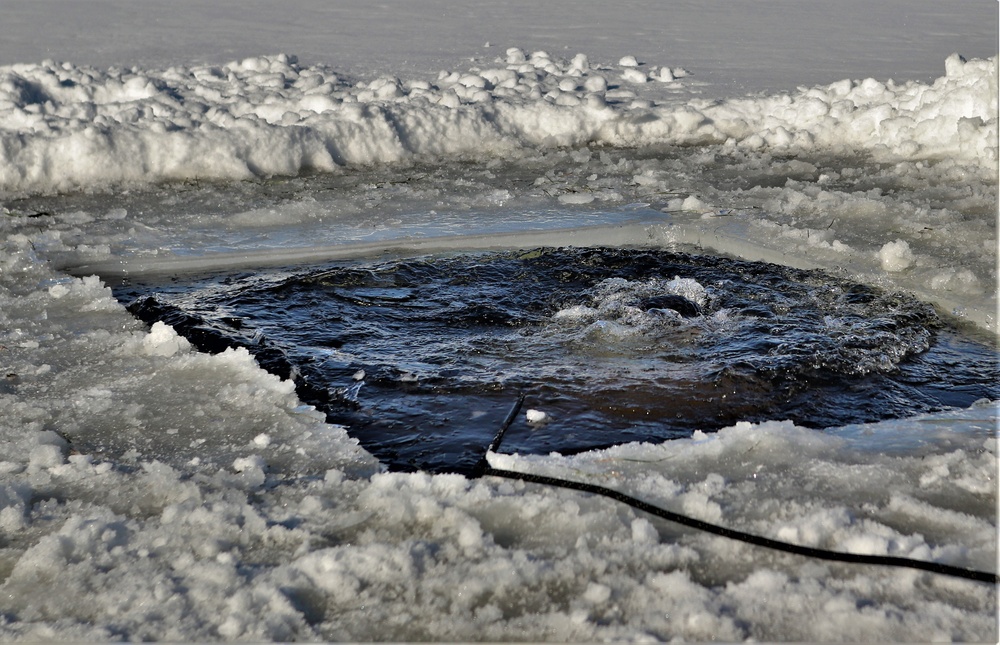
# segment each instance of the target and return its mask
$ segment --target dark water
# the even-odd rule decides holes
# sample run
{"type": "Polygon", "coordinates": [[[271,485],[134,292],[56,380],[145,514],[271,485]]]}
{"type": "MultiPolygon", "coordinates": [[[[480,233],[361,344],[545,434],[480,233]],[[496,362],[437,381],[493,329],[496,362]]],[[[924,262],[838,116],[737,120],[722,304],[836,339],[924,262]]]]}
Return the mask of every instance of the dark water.
{"type": "Polygon", "coordinates": [[[503,451],[567,453],[636,440],[660,441],[751,420],[788,419],[815,429],[874,421],[971,404],[980,398],[1000,398],[997,348],[960,333],[924,302],[825,275],[766,264],[648,250],[554,249],[333,265],[279,277],[256,274],[206,278],[185,284],[126,285],[116,290],[134,314],[148,322],[164,320],[206,352],[245,345],[267,370],[296,380],[300,396],[349,428],[365,447],[393,469],[468,472],[484,452],[518,395],[525,394],[524,408],[546,412],[546,422],[530,424],[522,413],[505,437],[503,451]]]}

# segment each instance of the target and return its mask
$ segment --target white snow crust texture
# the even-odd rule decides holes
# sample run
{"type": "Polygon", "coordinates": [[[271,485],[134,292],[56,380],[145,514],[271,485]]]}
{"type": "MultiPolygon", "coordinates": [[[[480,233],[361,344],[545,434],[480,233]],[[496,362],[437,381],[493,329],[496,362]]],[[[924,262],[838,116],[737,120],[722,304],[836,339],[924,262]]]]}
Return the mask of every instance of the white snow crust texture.
{"type": "Polygon", "coordinates": [[[391,76],[351,83],[326,66],[300,66],[294,57],[282,55],[247,59],[218,67],[95,70],[66,63],[19,64],[0,68],[0,188],[9,191],[56,191],[111,182],[195,178],[236,179],[315,170],[332,171],[345,164],[368,164],[442,155],[502,155],[527,147],[723,143],[744,148],[794,152],[819,149],[847,155],[864,151],[884,160],[950,159],[997,171],[997,58],[966,62],[956,55],[947,60],[945,75],[932,84],[846,81],[768,98],[672,103],[639,98],[637,92],[644,84],[683,82],[684,70],[639,66],[628,56],[616,66],[592,65],[583,53],[567,61],[513,48],[491,68],[442,73],[434,80],[402,80],[391,76]]]}

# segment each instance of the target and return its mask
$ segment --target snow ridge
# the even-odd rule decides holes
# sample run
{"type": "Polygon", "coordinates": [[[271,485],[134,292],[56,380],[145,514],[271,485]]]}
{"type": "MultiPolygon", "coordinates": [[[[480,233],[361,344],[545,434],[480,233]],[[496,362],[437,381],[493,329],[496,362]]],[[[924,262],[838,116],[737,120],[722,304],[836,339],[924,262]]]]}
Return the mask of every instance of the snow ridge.
{"type": "Polygon", "coordinates": [[[0,67],[0,190],[23,193],[45,193],[113,183],[193,179],[236,179],[335,170],[346,165],[401,162],[418,158],[516,156],[519,151],[588,145],[637,146],[659,143],[695,145],[720,144],[756,150],[830,150],[837,153],[867,153],[884,160],[946,159],[995,171],[997,167],[997,59],[966,61],[957,55],[947,58],[944,75],[931,84],[844,80],[825,87],[801,88],[796,93],[715,101],[679,99],[688,73],[684,69],[642,64],[627,55],[615,65],[593,64],[584,53],[565,60],[512,48],[493,67],[441,72],[436,79],[403,80],[389,75],[355,83],[325,65],[306,66],[284,54],[251,58],[221,66],[172,67],[164,70],[110,68],[106,71],[50,61],[0,67]]]}

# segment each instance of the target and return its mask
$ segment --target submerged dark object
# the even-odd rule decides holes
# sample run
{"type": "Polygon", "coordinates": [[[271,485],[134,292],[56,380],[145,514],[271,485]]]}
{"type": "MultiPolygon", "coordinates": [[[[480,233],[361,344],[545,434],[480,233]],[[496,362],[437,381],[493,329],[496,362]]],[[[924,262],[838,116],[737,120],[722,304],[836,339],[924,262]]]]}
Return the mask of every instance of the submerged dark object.
{"type": "Polygon", "coordinates": [[[996,349],[961,336],[925,302],[819,273],[766,264],[642,249],[588,248],[462,255],[328,266],[282,279],[258,275],[204,280],[191,285],[134,287],[119,294],[144,321],[164,320],[205,351],[245,346],[267,370],[296,381],[300,397],[344,425],[371,451],[393,469],[470,472],[516,393],[525,392],[528,406],[548,412],[549,421],[541,427],[514,422],[505,445],[518,452],[572,452],[636,440],[658,441],[747,421],[786,419],[817,428],[900,417],[999,397],[996,349]]]}
{"type": "Polygon", "coordinates": [[[646,298],[637,303],[639,307],[647,310],[654,309],[674,311],[684,318],[691,318],[697,316],[702,315],[702,309],[698,304],[680,295],[668,294],[670,295],[654,296],[646,298]]]}

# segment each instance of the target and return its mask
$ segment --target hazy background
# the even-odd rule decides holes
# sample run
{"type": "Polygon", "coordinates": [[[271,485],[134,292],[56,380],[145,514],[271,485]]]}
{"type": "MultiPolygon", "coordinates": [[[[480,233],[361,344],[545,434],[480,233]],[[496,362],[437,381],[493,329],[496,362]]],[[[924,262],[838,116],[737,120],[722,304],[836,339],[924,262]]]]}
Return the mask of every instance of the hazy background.
{"type": "Polygon", "coordinates": [[[707,86],[705,94],[720,95],[787,90],[800,85],[824,84],[845,78],[914,79],[929,81],[943,73],[943,60],[956,50],[967,58],[986,58],[998,53],[998,6],[995,0],[876,2],[865,0],[776,0],[762,4],[753,0],[589,1],[557,0],[387,0],[288,1],[256,0],[4,0],[0,22],[0,65],[51,59],[101,67],[200,62],[221,63],[237,58],[268,53],[295,54],[305,63],[324,63],[360,73],[389,69],[401,74],[433,72],[456,64],[456,56],[494,57],[510,46],[561,53],[559,48],[614,60],[626,54],[690,69],[707,86]]]}

